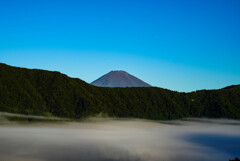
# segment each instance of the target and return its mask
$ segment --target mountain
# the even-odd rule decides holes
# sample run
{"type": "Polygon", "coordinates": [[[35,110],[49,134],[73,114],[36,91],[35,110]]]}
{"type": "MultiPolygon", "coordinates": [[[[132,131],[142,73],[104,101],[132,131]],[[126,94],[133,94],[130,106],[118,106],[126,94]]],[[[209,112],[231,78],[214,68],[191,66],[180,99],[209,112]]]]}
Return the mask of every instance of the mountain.
{"type": "Polygon", "coordinates": [[[102,114],[112,117],[120,117],[139,118],[160,120],[185,118],[186,117],[228,118],[236,119],[240,119],[240,85],[232,86],[217,90],[202,90],[189,93],[181,93],[160,88],[153,87],[143,88],[145,87],[123,88],[106,88],[93,86],[77,78],[71,78],[61,73],[35,69],[30,69],[14,67],[0,63],[0,111],[33,115],[53,116],[73,118],[76,119],[102,114]]]}
{"type": "Polygon", "coordinates": [[[112,71],[104,75],[98,79],[92,82],[91,84],[95,86],[106,87],[151,87],[151,86],[138,78],[124,71],[120,71],[120,70],[118,71],[112,71]]]}

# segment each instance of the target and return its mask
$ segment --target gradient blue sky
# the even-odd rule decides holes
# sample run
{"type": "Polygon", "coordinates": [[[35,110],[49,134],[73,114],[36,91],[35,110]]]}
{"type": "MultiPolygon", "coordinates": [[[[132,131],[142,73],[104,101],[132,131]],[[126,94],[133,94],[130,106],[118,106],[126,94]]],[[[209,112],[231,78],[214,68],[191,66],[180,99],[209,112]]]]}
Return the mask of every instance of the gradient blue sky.
{"type": "Polygon", "coordinates": [[[192,91],[202,89],[215,89],[234,84],[240,84],[240,0],[144,0],[84,0],[5,0],[0,2],[0,62],[15,66],[52,70],[64,73],[71,77],[77,77],[87,82],[91,82],[111,70],[124,70],[136,76],[154,86],[180,91],[192,91]]]}

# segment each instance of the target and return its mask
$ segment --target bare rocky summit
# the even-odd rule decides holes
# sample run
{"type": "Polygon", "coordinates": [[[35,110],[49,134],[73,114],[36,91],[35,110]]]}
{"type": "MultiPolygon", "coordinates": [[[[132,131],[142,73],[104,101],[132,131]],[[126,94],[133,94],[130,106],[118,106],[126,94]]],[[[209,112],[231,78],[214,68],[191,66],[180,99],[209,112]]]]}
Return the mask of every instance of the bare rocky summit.
{"type": "Polygon", "coordinates": [[[98,79],[92,82],[91,84],[95,86],[106,87],[150,87],[152,86],[148,84],[136,77],[124,71],[118,70],[116,71],[112,71],[104,75],[98,79]]]}

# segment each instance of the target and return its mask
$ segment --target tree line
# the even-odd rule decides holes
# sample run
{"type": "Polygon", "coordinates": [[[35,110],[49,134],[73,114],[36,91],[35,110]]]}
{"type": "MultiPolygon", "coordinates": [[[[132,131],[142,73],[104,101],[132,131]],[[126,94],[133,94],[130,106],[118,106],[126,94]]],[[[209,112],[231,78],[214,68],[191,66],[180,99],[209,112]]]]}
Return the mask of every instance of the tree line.
{"type": "Polygon", "coordinates": [[[71,78],[61,73],[35,69],[30,69],[14,67],[0,63],[0,111],[36,115],[66,117],[76,119],[96,115],[100,113],[112,117],[125,117],[140,118],[156,120],[162,120],[177,119],[187,117],[229,118],[236,119],[240,119],[240,86],[236,85],[217,90],[202,90],[189,93],[182,93],[161,88],[153,87],[136,87],[118,88],[96,87],[76,78],[71,78]]]}

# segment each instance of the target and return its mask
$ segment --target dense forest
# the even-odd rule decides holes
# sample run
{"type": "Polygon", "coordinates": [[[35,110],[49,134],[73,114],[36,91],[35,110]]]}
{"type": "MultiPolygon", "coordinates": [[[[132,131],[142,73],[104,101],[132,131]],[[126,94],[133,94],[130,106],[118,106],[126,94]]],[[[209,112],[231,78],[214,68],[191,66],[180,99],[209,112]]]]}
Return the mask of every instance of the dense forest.
{"type": "Polygon", "coordinates": [[[75,119],[102,114],[112,117],[129,117],[151,119],[176,119],[186,117],[199,117],[240,119],[240,85],[231,86],[217,90],[202,90],[189,93],[181,93],[160,88],[152,87],[109,88],[96,87],[76,78],[71,78],[63,74],[56,72],[34,69],[29,69],[14,67],[0,63],[0,111],[36,115],[66,117],[75,119]]]}

